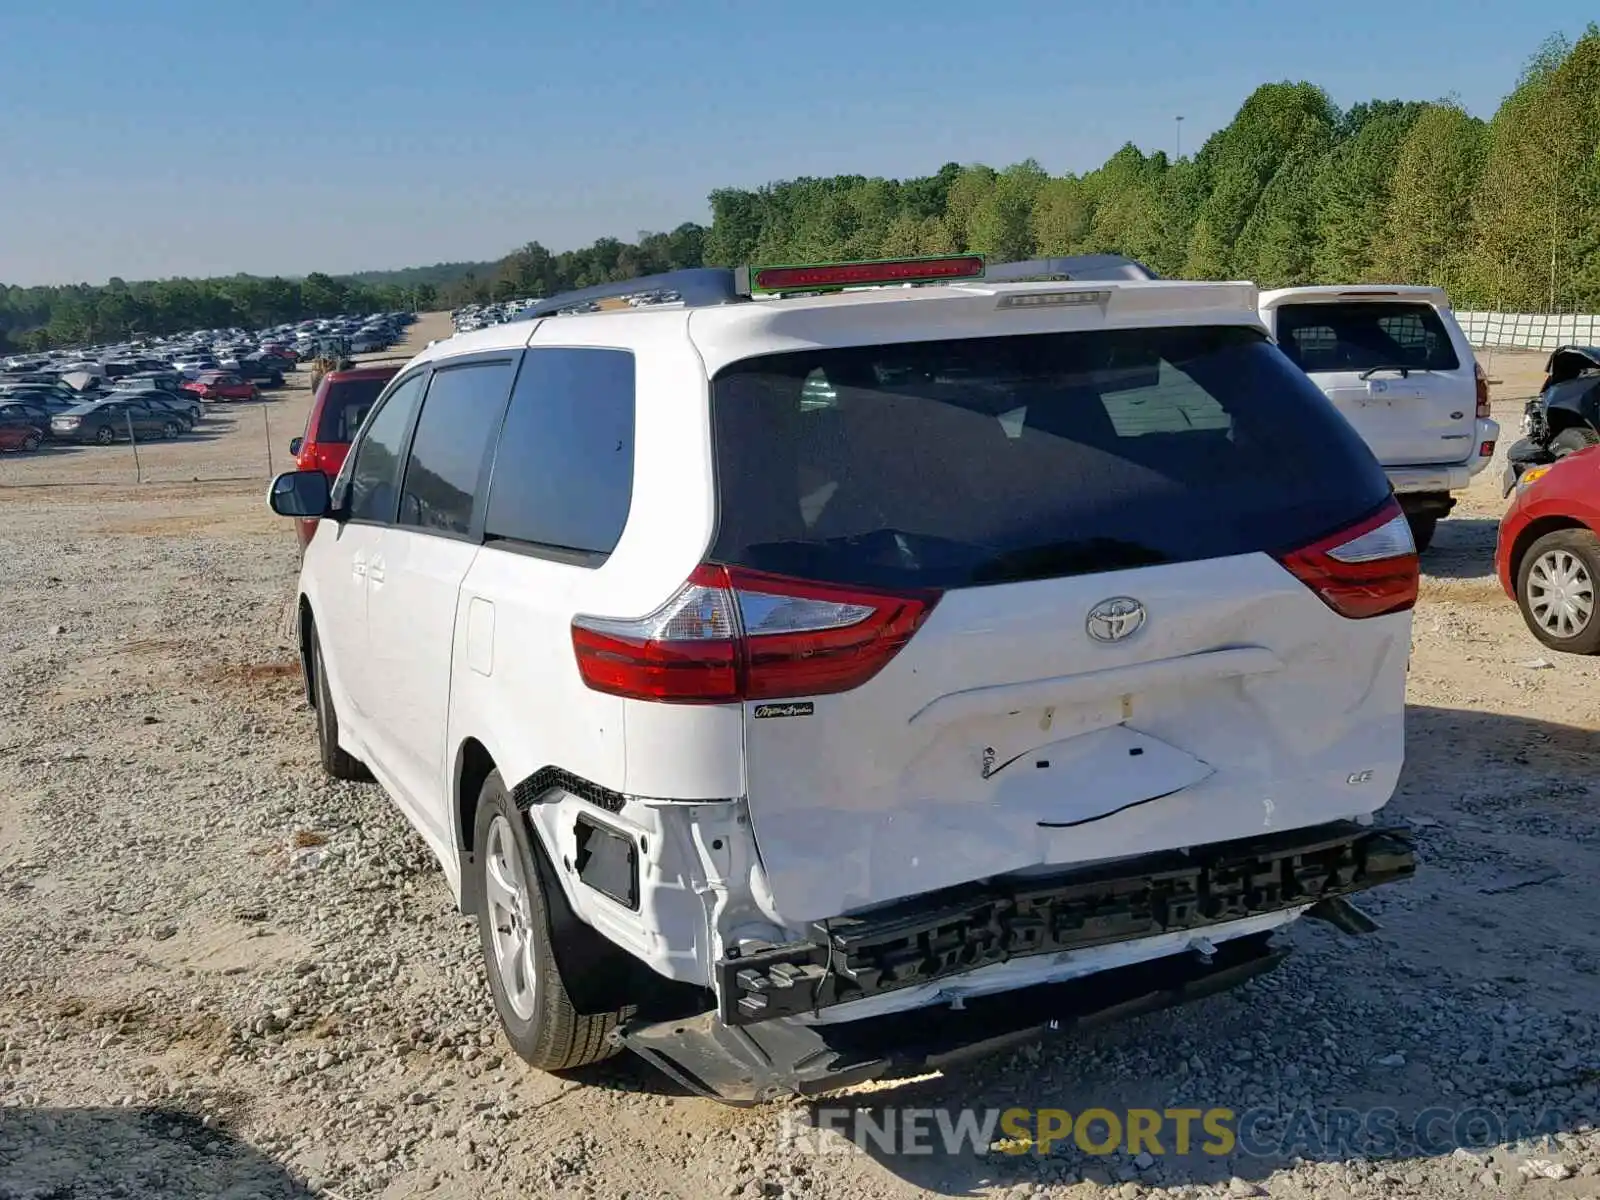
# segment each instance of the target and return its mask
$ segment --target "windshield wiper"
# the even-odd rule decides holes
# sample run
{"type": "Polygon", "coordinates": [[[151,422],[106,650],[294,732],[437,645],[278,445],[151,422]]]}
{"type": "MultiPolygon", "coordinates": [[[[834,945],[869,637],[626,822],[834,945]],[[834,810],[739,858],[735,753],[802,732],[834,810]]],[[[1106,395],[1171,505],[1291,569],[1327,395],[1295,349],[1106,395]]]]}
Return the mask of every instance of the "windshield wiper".
{"type": "Polygon", "coordinates": [[[1369,379],[1376,373],[1382,371],[1399,371],[1401,378],[1408,378],[1411,370],[1417,369],[1405,364],[1379,364],[1360,373],[1359,377],[1363,382],[1369,379]]]}

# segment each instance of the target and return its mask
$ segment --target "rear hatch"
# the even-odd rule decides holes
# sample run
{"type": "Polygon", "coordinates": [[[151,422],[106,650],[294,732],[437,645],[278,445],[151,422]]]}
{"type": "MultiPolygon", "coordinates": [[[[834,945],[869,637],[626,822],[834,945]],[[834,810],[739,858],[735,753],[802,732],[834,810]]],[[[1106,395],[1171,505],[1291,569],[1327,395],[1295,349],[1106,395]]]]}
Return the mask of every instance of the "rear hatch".
{"type": "Polygon", "coordinates": [[[320,470],[331,478],[338,474],[352,440],[368,412],[398,371],[397,367],[347,377],[331,378],[323,384],[323,395],[319,404],[314,406],[312,419],[315,423],[303,445],[298,466],[303,470],[320,470]]]}
{"type": "Polygon", "coordinates": [[[968,880],[1306,826],[1371,811],[1388,801],[1403,757],[1403,694],[1417,562],[1378,463],[1297,369],[1253,327],[1209,326],[1014,335],[785,352],[734,362],[711,385],[719,528],[694,604],[722,592],[739,611],[749,811],[777,906],[786,921],[814,920],[968,880]]]}
{"type": "Polygon", "coordinates": [[[1315,291],[1270,293],[1262,303],[1283,352],[1307,373],[1386,466],[1427,465],[1460,462],[1476,454],[1475,429],[1476,399],[1475,361],[1446,306],[1426,294],[1372,291],[1337,293],[1315,291]]]}

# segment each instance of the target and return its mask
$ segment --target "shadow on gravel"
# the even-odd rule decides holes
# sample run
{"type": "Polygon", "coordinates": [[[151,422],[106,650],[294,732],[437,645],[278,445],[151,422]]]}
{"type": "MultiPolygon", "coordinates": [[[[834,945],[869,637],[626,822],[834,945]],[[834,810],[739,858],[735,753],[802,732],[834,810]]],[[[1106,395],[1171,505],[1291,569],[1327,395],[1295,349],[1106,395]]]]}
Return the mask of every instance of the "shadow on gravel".
{"type": "Polygon", "coordinates": [[[1472,579],[1492,577],[1494,573],[1494,554],[1499,523],[1497,519],[1477,517],[1450,517],[1439,522],[1431,547],[1420,559],[1423,577],[1454,579],[1472,579]]]}
{"type": "Polygon", "coordinates": [[[186,1112],[146,1108],[32,1108],[0,1107],[0,1200],[82,1200],[110,1196],[143,1200],[311,1200],[316,1195],[277,1163],[224,1131],[205,1128],[200,1119],[186,1112]]]}
{"type": "Polygon", "coordinates": [[[1574,1174],[1600,1147],[1591,1129],[1600,1118],[1600,892],[1600,774],[1593,769],[1597,735],[1588,729],[1478,711],[1412,706],[1408,711],[1408,763],[1386,818],[1411,823],[1421,862],[1416,878],[1368,893],[1360,903],[1382,926],[1377,934],[1350,938],[1302,921],[1285,938],[1296,950],[1279,970],[1225,995],[871,1092],[824,1099],[797,1113],[774,1108],[769,1117],[795,1164],[823,1154],[863,1153],[900,1178],[940,1196],[974,1196],[1017,1184],[1047,1185],[1082,1179],[1147,1188],[1211,1185],[1230,1195],[1264,1195],[1268,1178],[1284,1170],[1315,1194],[1392,1194],[1406,1189],[1500,1195],[1520,1190],[1529,1172],[1545,1185],[1574,1174]]]}

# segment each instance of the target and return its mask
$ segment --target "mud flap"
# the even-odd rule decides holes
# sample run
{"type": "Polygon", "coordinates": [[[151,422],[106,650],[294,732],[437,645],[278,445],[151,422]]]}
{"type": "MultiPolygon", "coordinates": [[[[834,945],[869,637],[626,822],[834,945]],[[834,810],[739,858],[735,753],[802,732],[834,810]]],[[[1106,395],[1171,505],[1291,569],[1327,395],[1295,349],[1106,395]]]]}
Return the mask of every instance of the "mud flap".
{"type": "Polygon", "coordinates": [[[620,1031],[622,1043],[690,1091],[731,1105],[752,1106],[789,1096],[809,1097],[868,1081],[927,1073],[970,1058],[984,1056],[1220,993],[1276,968],[1290,951],[1273,944],[1268,933],[1223,942],[1208,958],[1189,952],[1101,972],[1085,978],[970,999],[958,1010],[942,1006],[880,1016],[843,1024],[811,1025],[785,1017],[749,1026],[726,1026],[712,1010],[687,1019],[629,1026],[620,1031]]]}

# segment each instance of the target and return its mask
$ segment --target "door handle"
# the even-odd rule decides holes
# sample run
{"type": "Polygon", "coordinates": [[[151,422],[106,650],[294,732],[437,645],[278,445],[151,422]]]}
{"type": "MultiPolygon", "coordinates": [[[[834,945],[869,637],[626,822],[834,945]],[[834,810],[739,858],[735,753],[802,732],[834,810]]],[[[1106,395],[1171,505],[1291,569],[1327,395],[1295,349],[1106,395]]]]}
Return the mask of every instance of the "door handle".
{"type": "Polygon", "coordinates": [[[367,566],[365,562],[359,559],[352,561],[351,569],[353,577],[357,579],[364,579],[367,573],[367,566]]]}
{"type": "Polygon", "coordinates": [[[382,560],[373,560],[367,567],[367,576],[370,581],[375,584],[382,583],[385,577],[384,564],[382,560]]]}

